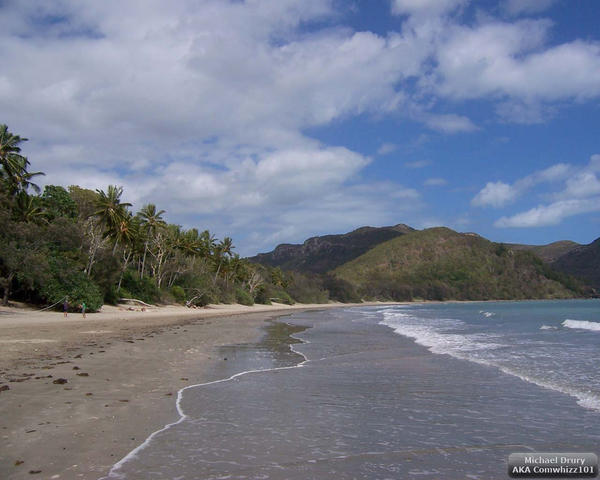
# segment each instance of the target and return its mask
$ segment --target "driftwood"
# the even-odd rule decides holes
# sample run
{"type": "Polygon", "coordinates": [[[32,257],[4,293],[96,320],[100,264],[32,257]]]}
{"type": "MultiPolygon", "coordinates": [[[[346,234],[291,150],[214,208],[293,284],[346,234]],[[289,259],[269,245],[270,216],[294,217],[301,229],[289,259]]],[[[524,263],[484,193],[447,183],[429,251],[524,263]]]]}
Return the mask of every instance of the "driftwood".
{"type": "Polygon", "coordinates": [[[120,297],[119,302],[132,302],[141,304],[148,307],[155,307],[155,305],[148,304],[138,299],[122,298],[121,299],[120,297]]]}

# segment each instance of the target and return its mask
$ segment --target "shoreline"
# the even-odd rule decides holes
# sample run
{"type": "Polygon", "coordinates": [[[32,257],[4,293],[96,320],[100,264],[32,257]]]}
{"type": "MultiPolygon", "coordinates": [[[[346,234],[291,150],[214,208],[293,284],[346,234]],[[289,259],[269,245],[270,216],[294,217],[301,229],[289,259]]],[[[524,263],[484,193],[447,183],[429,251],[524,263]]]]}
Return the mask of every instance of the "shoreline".
{"type": "Polygon", "coordinates": [[[97,479],[106,474],[113,465],[141,443],[153,432],[178,419],[176,400],[178,391],[187,386],[219,379],[219,367],[225,360],[217,356],[219,347],[234,344],[253,343],[260,339],[267,321],[298,311],[377,305],[385,303],[331,304],[253,306],[219,305],[203,309],[190,309],[183,307],[160,307],[148,309],[144,312],[108,307],[83,319],[81,314],[70,313],[66,319],[61,312],[37,313],[21,309],[0,308],[0,396],[2,408],[0,447],[4,458],[0,466],[0,477],[10,479],[34,478],[53,479],[97,479]]]}

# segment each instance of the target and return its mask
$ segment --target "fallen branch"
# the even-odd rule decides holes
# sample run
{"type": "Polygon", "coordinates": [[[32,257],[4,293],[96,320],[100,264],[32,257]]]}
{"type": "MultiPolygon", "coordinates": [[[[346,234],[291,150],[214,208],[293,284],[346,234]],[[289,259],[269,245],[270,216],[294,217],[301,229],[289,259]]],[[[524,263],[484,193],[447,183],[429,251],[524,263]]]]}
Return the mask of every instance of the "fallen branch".
{"type": "Polygon", "coordinates": [[[122,298],[121,299],[120,297],[119,302],[133,302],[141,304],[148,307],[155,307],[155,305],[148,304],[138,299],[122,298]]]}

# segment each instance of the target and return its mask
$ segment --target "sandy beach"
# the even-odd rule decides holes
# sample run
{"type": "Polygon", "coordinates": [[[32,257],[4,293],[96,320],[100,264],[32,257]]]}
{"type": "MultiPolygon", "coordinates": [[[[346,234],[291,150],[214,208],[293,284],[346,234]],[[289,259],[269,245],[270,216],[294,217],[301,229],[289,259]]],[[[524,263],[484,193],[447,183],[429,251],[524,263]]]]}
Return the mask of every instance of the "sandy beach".
{"type": "Polygon", "coordinates": [[[218,363],[226,360],[217,356],[219,346],[257,341],[262,334],[260,328],[267,320],[299,310],[333,308],[346,305],[338,304],[289,306],[277,304],[269,306],[214,305],[200,309],[171,306],[150,308],[142,312],[139,307],[103,307],[102,312],[86,315],[71,313],[66,318],[59,312],[43,312],[14,308],[0,308],[0,431],[0,477],[10,479],[32,478],[55,479],[96,479],[106,473],[110,467],[154,431],[178,418],[175,403],[176,392],[183,387],[210,379],[218,363]]]}

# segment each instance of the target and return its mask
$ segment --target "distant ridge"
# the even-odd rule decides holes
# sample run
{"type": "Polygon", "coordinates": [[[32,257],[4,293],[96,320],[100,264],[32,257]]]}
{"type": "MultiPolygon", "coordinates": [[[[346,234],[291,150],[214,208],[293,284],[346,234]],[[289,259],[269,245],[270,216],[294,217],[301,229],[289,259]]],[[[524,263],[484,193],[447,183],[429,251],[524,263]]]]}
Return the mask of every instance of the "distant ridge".
{"type": "Polygon", "coordinates": [[[592,287],[600,292],[600,238],[587,245],[578,245],[561,256],[552,263],[552,267],[560,271],[580,278],[592,287]]]}
{"type": "Polygon", "coordinates": [[[416,230],[404,224],[400,224],[393,226],[375,227],[365,226],[344,234],[318,236],[307,239],[303,244],[282,244],[276,247],[272,252],[259,254],[249,259],[250,261],[274,267],[301,272],[324,273],[334,269],[341,265],[358,257],[377,245],[416,230]]]}
{"type": "Polygon", "coordinates": [[[533,252],[545,262],[551,264],[557,260],[562,256],[581,246],[581,245],[575,242],[567,240],[563,240],[540,246],[536,245],[506,244],[509,247],[515,250],[525,250],[533,252]]]}

